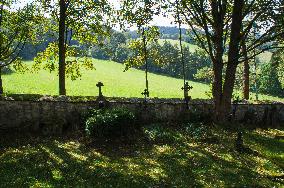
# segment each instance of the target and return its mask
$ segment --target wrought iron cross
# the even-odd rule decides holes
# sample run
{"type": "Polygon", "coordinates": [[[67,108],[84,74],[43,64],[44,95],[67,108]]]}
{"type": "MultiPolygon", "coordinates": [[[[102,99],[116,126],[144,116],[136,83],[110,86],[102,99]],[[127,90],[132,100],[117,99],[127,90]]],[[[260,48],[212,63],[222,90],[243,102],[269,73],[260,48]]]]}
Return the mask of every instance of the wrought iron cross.
{"type": "Polygon", "coordinates": [[[149,98],[149,93],[148,89],[145,89],[144,92],[140,93],[145,96],[143,97],[146,99],[148,96],[149,98]]]}
{"type": "Polygon", "coordinates": [[[184,90],[184,99],[187,101],[189,101],[191,97],[189,97],[189,91],[194,88],[187,83],[189,82],[186,82],[184,86],[183,88],[182,86],[182,90],[184,90]]]}
{"type": "Polygon", "coordinates": [[[102,97],[103,96],[102,91],[102,87],[105,85],[101,82],[99,82],[95,85],[99,88],[99,97],[102,97]]]}

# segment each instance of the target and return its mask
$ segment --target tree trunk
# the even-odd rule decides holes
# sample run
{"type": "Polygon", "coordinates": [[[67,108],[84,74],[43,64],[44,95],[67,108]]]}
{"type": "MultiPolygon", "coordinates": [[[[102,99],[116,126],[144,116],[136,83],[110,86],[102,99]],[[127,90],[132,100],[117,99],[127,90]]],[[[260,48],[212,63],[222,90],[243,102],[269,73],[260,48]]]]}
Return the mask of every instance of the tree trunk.
{"type": "MultiPolygon", "coordinates": [[[[4,4],[2,3],[0,7],[0,29],[2,29],[3,17],[3,12],[4,4]]],[[[3,90],[2,73],[2,67],[0,67],[0,95],[3,94],[4,91],[3,90]]],[[[2,47],[3,41],[3,36],[1,31],[0,36],[0,49],[1,53],[3,51],[2,47]]],[[[2,57],[2,53],[0,56],[1,57],[2,57]]]]}
{"type": "Polygon", "coordinates": [[[59,95],[66,95],[65,80],[65,71],[66,67],[65,62],[66,54],[65,40],[66,20],[66,4],[64,0],[60,0],[60,9],[59,28],[59,41],[58,45],[59,49],[59,95]]]}
{"type": "Polygon", "coordinates": [[[223,89],[223,93],[220,105],[217,112],[216,112],[218,116],[219,121],[223,122],[227,121],[231,111],[231,103],[234,86],[235,80],[236,71],[239,59],[240,46],[241,36],[242,21],[243,17],[242,17],[244,2],[244,0],[235,0],[234,3],[232,18],[231,31],[229,47],[228,56],[228,61],[225,78],[223,89]]]}
{"type": "Polygon", "coordinates": [[[3,92],[3,88],[2,75],[2,67],[0,67],[0,95],[3,94],[4,90],[3,92]]]}
{"type": "Polygon", "coordinates": [[[249,86],[250,73],[249,68],[250,70],[249,63],[245,42],[243,42],[242,47],[243,52],[245,60],[244,63],[244,68],[243,72],[244,70],[243,77],[243,96],[245,100],[249,100],[249,96],[250,84],[249,86]]]}
{"type": "Polygon", "coordinates": [[[212,92],[214,100],[215,108],[215,114],[214,118],[216,122],[219,122],[222,109],[222,105],[223,91],[222,93],[223,85],[223,70],[224,64],[223,60],[224,48],[223,42],[224,32],[224,24],[223,13],[221,9],[220,8],[220,4],[217,3],[217,1],[211,1],[212,12],[212,16],[214,21],[213,28],[214,32],[213,41],[215,51],[216,49],[215,57],[211,57],[213,62],[214,81],[212,87],[213,91],[212,92]]]}
{"type": "Polygon", "coordinates": [[[215,107],[215,121],[219,121],[220,111],[221,104],[222,100],[222,78],[223,64],[222,59],[221,61],[217,61],[213,62],[214,80],[212,86],[212,93],[214,101],[215,107]]]}

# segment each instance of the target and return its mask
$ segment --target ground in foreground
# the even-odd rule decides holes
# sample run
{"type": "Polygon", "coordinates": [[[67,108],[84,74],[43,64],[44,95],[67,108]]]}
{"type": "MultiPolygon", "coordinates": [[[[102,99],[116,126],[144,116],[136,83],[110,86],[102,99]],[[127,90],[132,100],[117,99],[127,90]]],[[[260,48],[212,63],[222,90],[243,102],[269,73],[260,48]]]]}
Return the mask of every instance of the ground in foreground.
{"type": "Polygon", "coordinates": [[[221,187],[225,186],[236,187],[279,187],[284,186],[283,176],[284,172],[284,140],[279,139],[279,135],[284,135],[284,130],[272,129],[264,130],[258,129],[245,131],[244,140],[246,145],[253,152],[240,154],[234,148],[235,132],[219,128],[212,128],[210,132],[197,128],[192,129],[192,125],[172,128],[159,125],[144,126],[136,139],[128,140],[123,139],[115,140],[99,140],[91,142],[83,136],[75,135],[62,138],[56,137],[34,137],[28,140],[20,137],[14,138],[1,136],[0,143],[0,187],[61,187],[65,186],[76,187],[221,187]]]}

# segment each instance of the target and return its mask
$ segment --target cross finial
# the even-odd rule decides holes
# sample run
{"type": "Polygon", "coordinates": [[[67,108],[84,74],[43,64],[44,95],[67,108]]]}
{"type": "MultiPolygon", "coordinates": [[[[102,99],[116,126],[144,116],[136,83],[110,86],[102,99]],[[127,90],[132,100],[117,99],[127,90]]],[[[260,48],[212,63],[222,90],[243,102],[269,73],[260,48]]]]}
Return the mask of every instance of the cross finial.
{"type": "Polygon", "coordinates": [[[99,96],[102,97],[103,96],[102,91],[102,87],[105,85],[101,82],[99,82],[95,85],[99,88],[99,96]]]}

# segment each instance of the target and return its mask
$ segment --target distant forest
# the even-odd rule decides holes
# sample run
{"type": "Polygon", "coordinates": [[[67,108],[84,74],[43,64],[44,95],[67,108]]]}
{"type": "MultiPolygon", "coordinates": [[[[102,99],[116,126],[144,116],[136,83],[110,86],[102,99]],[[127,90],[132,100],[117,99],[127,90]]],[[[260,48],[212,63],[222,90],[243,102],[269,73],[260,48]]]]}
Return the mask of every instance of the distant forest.
{"type": "MultiPolygon", "coordinates": [[[[35,44],[26,44],[25,47],[20,54],[20,57],[25,60],[33,60],[33,59],[37,54],[38,53],[44,51],[50,42],[53,42],[57,40],[57,38],[56,34],[52,33],[47,33],[47,34],[38,40],[40,41],[35,44]]],[[[160,34],[160,38],[162,39],[166,39],[179,40],[179,29],[176,27],[171,27],[159,26],[160,34]]],[[[194,44],[194,42],[191,38],[190,36],[191,36],[186,29],[182,28],[182,40],[189,43],[194,44]]],[[[139,38],[139,36],[135,30],[133,31],[129,31],[123,32],[123,33],[127,40],[131,39],[135,39],[139,38]]],[[[71,44],[79,46],[79,44],[76,40],[72,40],[71,44]]],[[[117,33],[119,31],[113,31],[113,33],[117,33]]]]}

